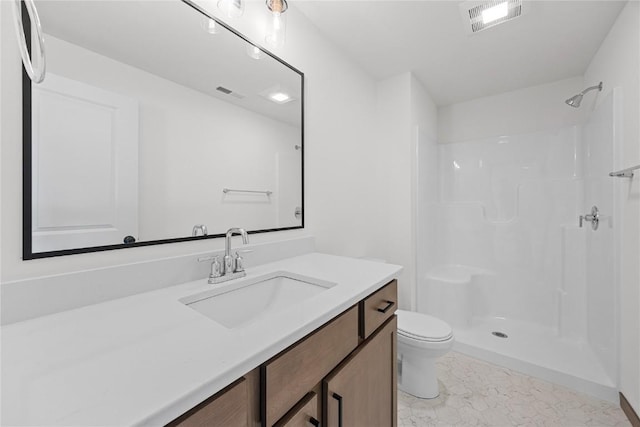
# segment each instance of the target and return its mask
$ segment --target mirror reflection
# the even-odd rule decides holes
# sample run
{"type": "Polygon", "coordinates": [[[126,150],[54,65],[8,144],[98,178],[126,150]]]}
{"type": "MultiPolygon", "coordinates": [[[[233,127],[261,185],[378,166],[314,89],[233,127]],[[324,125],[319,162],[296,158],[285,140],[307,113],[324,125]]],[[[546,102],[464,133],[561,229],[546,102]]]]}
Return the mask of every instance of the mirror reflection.
{"type": "Polygon", "coordinates": [[[44,1],[36,2],[45,35],[48,72],[42,85],[31,85],[31,249],[32,254],[118,245],[127,245],[220,234],[235,225],[254,232],[302,227],[302,74],[181,1],[44,1]]]}

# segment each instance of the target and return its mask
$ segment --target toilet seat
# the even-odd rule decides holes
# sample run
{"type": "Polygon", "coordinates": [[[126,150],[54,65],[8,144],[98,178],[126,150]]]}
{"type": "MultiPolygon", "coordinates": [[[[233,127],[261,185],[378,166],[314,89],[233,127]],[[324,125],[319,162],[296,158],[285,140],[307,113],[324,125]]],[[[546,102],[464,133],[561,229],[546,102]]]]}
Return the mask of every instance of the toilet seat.
{"type": "Polygon", "coordinates": [[[442,342],[451,340],[453,336],[453,332],[450,326],[445,322],[432,316],[426,314],[413,312],[402,310],[397,310],[398,322],[397,333],[403,337],[423,342],[442,342]]]}

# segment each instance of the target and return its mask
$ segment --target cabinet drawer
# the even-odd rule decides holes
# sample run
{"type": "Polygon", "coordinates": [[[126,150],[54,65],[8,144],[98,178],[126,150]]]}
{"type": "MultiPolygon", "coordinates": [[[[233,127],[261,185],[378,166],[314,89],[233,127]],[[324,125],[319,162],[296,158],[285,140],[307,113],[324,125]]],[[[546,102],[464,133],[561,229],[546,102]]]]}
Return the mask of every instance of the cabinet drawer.
{"type": "Polygon", "coordinates": [[[364,340],[368,337],[389,318],[394,315],[397,308],[397,280],[393,280],[379,290],[360,302],[360,335],[364,340]]]}
{"type": "Polygon", "coordinates": [[[248,407],[247,384],[246,378],[241,378],[224,389],[181,416],[167,425],[169,427],[245,427],[248,425],[248,407]]]}
{"type": "Polygon", "coordinates": [[[358,307],[354,306],[330,322],[274,358],[262,366],[261,378],[262,390],[262,415],[263,425],[271,426],[282,417],[325,376],[352,351],[358,346],[358,307]]]}
{"type": "Polygon", "coordinates": [[[318,395],[314,392],[310,392],[304,396],[302,400],[295,405],[283,418],[274,425],[274,427],[319,427],[318,395]]]}

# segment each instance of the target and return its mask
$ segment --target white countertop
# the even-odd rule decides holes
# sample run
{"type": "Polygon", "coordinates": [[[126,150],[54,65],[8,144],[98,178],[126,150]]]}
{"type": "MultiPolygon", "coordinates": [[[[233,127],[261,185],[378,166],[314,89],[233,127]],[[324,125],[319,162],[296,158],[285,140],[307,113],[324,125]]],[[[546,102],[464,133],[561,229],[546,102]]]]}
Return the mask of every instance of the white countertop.
{"type": "Polygon", "coordinates": [[[337,285],[293,307],[242,327],[228,329],[181,303],[179,299],[216,287],[231,286],[233,282],[210,286],[204,279],[9,325],[1,328],[2,354],[2,425],[48,425],[85,426],[164,425],[258,366],[397,276],[401,270],[400,266],[316,253],[312,253],[247,269],[247,279],[276,271],[285,271],[336,283],[337,285]]]}

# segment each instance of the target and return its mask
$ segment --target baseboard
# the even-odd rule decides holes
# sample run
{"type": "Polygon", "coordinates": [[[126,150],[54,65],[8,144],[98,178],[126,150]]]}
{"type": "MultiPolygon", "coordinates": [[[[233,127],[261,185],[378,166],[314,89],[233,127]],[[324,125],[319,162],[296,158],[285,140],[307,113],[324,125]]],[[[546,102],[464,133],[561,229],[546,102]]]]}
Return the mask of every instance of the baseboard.
{"type": "Polygon", "coordinates": [[[640,427],[640,419],[638,415],[622,393],[619,393],[620,397],[620,404],[621,408],[631,423],[632,427],[640,427]]]}

